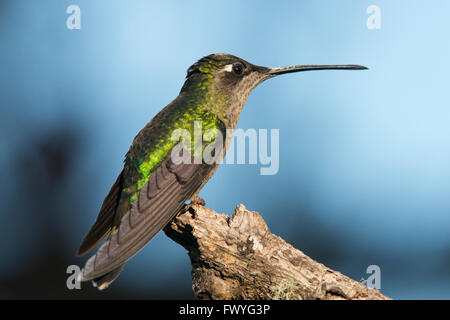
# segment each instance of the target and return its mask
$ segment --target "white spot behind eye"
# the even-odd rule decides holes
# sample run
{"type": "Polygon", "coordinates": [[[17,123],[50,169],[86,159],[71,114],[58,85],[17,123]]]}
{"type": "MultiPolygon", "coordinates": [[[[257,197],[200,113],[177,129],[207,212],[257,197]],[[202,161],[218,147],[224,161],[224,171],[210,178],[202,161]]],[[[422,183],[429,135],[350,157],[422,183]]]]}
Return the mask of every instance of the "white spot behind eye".
{"type": "Polygon", "coordinates": [[[233,64],[230,64],[226,65],[223,69],[223,71],[231,72],[233,68],[233,64]]]}

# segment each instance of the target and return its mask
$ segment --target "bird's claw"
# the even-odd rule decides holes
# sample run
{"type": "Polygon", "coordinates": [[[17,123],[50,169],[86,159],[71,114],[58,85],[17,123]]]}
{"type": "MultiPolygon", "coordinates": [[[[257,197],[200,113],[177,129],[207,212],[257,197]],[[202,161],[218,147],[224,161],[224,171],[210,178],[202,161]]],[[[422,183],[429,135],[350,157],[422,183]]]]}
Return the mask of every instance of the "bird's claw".
{"type": "Polygon", "coordinates": [[[196,204],[201,206],[205,206],[206,203],[204,199],[200,197],[196,197],[192,199],[191,198],[190,205],[192,205],[196,204]]]}
{"type": "Polygon", "coordinates": [[[189,211],[194,219],[198,216],[197,215],[195,209],[194,210],[193,206],[196,205],[204,206],[206,203],[204,199],[199,197],[194,197],[196,198],[191,199],[190,203],[186,205],[185,206],[183,210],[184,212],[188,212],[189,211]]]}

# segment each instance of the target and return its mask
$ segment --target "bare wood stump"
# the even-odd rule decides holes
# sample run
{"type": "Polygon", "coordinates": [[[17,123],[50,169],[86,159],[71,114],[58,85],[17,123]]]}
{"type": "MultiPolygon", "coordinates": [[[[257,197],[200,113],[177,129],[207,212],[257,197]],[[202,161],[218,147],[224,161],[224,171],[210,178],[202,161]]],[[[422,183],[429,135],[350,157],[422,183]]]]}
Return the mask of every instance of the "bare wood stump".
{"type": "Polygon", "coordinates": [[[235,208],[235,213],[230,217],[195,204],[173,219],[164,230],[167,236],[187,249],[191,260],[193,288],[195,295],[200,299],[291,299],[295,300],[310,299],[322,299],[326,300],[337,299],[389,299],[377,290],[371,289],[315,261],[277,236],[271,233],[267,225],[259,213],[247,210],[243,204],[235,208]]]}

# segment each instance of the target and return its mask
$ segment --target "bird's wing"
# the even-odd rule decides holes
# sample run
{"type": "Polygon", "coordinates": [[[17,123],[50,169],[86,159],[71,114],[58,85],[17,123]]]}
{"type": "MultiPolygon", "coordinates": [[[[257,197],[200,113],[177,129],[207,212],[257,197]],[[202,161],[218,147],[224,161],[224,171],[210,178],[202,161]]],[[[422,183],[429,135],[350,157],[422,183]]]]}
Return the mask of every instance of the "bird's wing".
{"type": "Polygon", "coordinates": [[[122,217],[120,225],[112,235],[86,263],[80,280],[85,281],[97,278],[121,266],[136,253],[162,229],[166,226],[169,221],[177,214],[184,204],[200,187],[204,179],[214,167],[213,165],[189,163],[174,164],[169,156],[158,168],[141,190],[137,200],[133,204],[130,210],[122,217]]]}
{"type": "Polygon", "coordinates": [[[94,224],[91,228],[88,233],[85,237],[78,251],[77,255],[81,256],[85,254],[91,250],[100,242],[104,239],[107,234],[111,231],[116,210],[116,208],[120,199],[123,181],[123,170],[119,175],[116,181],[110,190],[104,201],[97,218],[94,224]]]}

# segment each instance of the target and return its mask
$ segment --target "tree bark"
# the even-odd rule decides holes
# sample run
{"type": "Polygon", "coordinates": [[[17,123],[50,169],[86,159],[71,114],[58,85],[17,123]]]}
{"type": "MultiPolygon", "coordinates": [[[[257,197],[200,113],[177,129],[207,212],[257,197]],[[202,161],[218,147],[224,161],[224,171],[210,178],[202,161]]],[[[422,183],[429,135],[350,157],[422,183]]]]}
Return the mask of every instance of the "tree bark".
{"type": "Polygon", "coordinates": [[[315,261],[277,236],[271,233],[267,225],[259,213],[247,210],[242,204],[236,208],[232,216],[217,213],[198,204],[193,204],[169,223],[164,230],[166,235],[181,245],[188,251],[193,269],[192,274],[193,290],[198,299],[287,299],[291,300],[318,299],[324,300],[341,299],[351,300],[358,299],[390,299],[379,292],[347,277],[315,261]]]}

